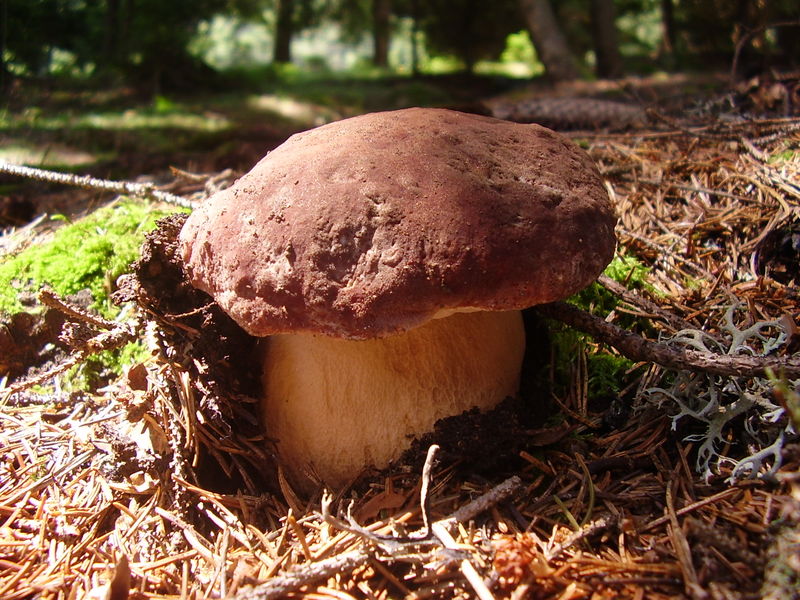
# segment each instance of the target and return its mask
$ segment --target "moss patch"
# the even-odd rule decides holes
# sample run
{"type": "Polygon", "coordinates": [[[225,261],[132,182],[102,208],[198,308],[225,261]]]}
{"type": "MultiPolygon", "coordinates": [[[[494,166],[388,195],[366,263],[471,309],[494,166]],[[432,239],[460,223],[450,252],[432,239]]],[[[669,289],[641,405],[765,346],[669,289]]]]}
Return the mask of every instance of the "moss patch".
{"type": "MultiPolygon", "coordinates": [[[[35,296],[43,286],[48,286],[62,296],[69,296],[88,289],[93,299],[90,307],[108,319],[115,319],[121,310],[109,300],[117,278],[128,270],[132,262],[137,259],[146,232],[154,228],[157,220],[175,211],[175,209],[160,209],[147,202],[123,199],[97,210],[83,218],[58,229],[49,241],[29,248],[0,262],[0,322],[16,313],[38,311],[20,301],[22,295],[35,296]]],[[[115,374],[120,374],[126,366],[142,360],[148,355],[144,343],[134,342],[114,351],[104,351],[68,371],[61,380],[62,390],[92,389],[102,384],[115,374]]]]}
{"type": "Polygon", "coordinates": [[[43,285],[48,285],[60,295],[70,295],[89,288],[94,299],[93,308],[107,318],[113,318],[118,310],[108,300],[115,281],[137,257],[146,232],[153,228],[156,220],[175,210],[155,209],[152,204],[125,199],[97,210],[86,217],[60,228],[49,242],[28,249],[0,263],[0,314],[12,314],[25,309],[19,298],[22,293],[36,293],[43,285]]]}
{"type": "MultiPolygon", "coordinates": [[[[647,288],[647,278],[650,270],[635,257],[626,255],[617,255],[604,271],[604,275],[624,285],[629,289],[638,289],[647,288]]],[[[585,310],[605,316],[618,305],[619,298],[595,281],[588,287],[574,295],[569,301],[585,310]]]]}

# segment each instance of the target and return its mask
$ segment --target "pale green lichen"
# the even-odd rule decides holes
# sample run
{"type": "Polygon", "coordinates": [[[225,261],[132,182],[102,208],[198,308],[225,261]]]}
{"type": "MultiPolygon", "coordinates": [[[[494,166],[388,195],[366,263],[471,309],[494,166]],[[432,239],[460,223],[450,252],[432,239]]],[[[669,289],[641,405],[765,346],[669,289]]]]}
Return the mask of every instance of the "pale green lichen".
{"type": "MultiPolygon", "coordinates": [[[[672,382],[662,387],[652,387],[643,391],[642,398],[649,402],[673,407],[672,425],[675,430],[681,420],[688,419],[702,425],[705,431],[684,436],[685,441],[698,442],[696,470],[707,478],[719,473],[723,465],[730,465],[729,480],[734,481],[748,477],[774,475],[781,466],[781,452],[785,439],[796,435],[795,426],[785,407],[775,401],[775,379],[754,377],[718,376],[699,372],[679,371],[670,375],[672,382]],[[729,443],[734,451],[744,456],[737,460],[721,452],[729,443]]],[[[766,356],[780,350],[790,337],[786,324],[780,320],[759,321],[745,326],[736,323],[736,315],[743,311],[738,307],[731,307],[726,310],[717,338],[703,331],[691,329],[681,330],[665,342],[671,345],[704,352],[728,355],[766,356]]],[[[783,387],[796,393],[800,386],[800,379],[781,382],[783,387]]]]}

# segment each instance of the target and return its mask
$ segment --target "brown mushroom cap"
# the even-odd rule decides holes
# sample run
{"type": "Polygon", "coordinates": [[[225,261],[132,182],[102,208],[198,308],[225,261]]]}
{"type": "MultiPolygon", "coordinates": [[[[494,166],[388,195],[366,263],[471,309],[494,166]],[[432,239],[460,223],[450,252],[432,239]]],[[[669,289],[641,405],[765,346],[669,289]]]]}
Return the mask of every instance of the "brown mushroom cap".
{"type": "Polygon", "coordinates": [[[337,122],[292,136],[228,189],[217,193],[190,216],[181,233],[182,252],[190,282],[209,293],[248,333],[258,336],[303,331],[354,339],[377,337],[411,329],[447,309],[513,310],[564,298],[586,286],[597,277],[613,255],[615,216],[599,174],[588,156],[571,142],[546,128],[446,110],[418,108],[369,114],[337,122]]]}

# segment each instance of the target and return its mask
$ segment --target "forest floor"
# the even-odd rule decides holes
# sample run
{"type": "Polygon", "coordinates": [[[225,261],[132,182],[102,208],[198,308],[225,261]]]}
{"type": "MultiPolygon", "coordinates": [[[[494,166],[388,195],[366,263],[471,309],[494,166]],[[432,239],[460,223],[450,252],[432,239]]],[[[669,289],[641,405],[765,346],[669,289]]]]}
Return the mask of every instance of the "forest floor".
{"type": "MultiPolygon", "coordinates": [[[[141,260],[128,297],[137,303],[118,324],[90,318],[80,306],[66,319],[82,324],[77,339],[79,359],[107,326],[120,335],[144,338],[153,354],[99,388],[65,392],[59,380],[9,395],[21,378],[0,380],[0,598],[30,598],[379,598],[800,598],[800,450],[795,433],[800,421],[800,376],[706,372],[627,360],[602,341],[574,336],[571,356],[550,370],[552,415],[538,428],[515,427],[506,412],[488,420],[475,438],[497,458],[481,466],[445,453],[453,438],[435,437],[447,459],[423,475],[425,448],[388,473],[367,473],[336,498],[333,507],[351,508],[352,520],[325,513],[319,494],[304,499],[270,466],[269,443],[255,424],[255,404],[246,374],[217,371],[223,361],[192,327],[176,328],[160,309],[186,299],[150,297],[145,274],[160,257],[141,260]]],[[[162,99],[144,104],[123,90],[100,94],[52,91],[9,107],[3,127],[0,159],[23,159],[63,170],[152,183],[199,201],[209,180],[228,182],[294,131],[367,110],[418,104],[447,105],[478,110],[550,96],[634,100],[647,107],[646,122],[596,129],[565,130],[595,160],[619,215],[617,254],[631,269],[600,280],[590,311],[656,343],[701,350],[713,356],[744,355],[792,361],[799,351],[800,118],[768,110],[752,116],[754,99],[727,93],[717,79],[702,78],[545,88],[484,82],[475,90],[454,79],[445,89],[423,81],[355,95],[346,83],[236,99],[217,96],[194,102],[162,99]]],[[[44,212],[80,216],[109,201],[109,194],[4,178],[0,189],[2,237],[37,234],[28,223],[44,212]]],[[[166,225],[150,239],[153,255],[174,236],[166,225]]]]}

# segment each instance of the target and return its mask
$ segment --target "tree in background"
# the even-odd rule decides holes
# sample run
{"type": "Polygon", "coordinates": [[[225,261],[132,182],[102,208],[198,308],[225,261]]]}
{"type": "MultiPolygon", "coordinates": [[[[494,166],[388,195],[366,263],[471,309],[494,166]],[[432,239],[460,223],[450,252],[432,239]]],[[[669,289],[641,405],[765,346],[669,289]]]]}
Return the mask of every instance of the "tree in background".
{"type": "Polygon", "coordinates": [[[214,72],[190,55],[187,49],[199,22],[226,8],[227,0],[101,0],[93,2],[78,0],[3,0],[5,21],[2,25],[7,34],[5,41],[4,67],[9,64],[34,76],[45,76],[57,51],[70,54],[77,67],[93,68],[96,74],[103,76],[118,76],[130,82],[143,84],[155,92],[164,85],[179,87],[203,82],[214,76],[214,72]]]}
{"type": "Polygon", "coordinates": [[[475,64],[482,59],[497,58],[504,48],[507,36],[523,28],[516,0],[496,0],[490,3],[480,0],[428,0],[424,2],[403,2],[402,14],[413,18],[424,35],[429,52],[456,56],[461,61],[467,71],[472,71],[475,64]]]}
{"type": "MultiPolygon", "coordinates": [[[[670,3],[673,21],[671,42],[678,64],[682,66],[696,64],[706,67],[728,68],[739,44],[739,64],[746,71],[753,70],[758,71],[780,63],[797,66],[800,59],[800,3],[795,0],[772,0],[766,1],[740,0],[735,2],[728,0],[683,0],[670,3]]],[[[661,5],[666,8],[666,0],[661,5]]]]}
{"type": "Polygon", "coordinates": [[[549,0],[519,0],[519,4],[528,27],[533,43],[549,77],[555,80],[566,80],[575,79],[580,75],[575,60],[572,54],[549,0]]]}
{"type": "Polygon", "coordinates": [[[188,50],[200,24],[222,14],[270,26],[275,62],[290,62],[293,38],[300,30],[322,23],[335,24],[354,44],[370,34],[373,40],[373,63],[387,67],[393,27],[403,18],[411,21],[413,65],[417,66],[417,44],[424,44],[428,54],[456,56],[469,71],[481,60],[498,58],[509,34],[527,27],[548,76],[556,80],[577,78],[581,72],[579,58],[594,50],[598,76],[620,76],[623,67],[618,38],[625,42],[625,60],[644,58],[641,64],[667,66],[728,67],[738,48],[744,69],[756,69],[779,62],[797,65],[800,55],[800,25],[800,2],[793,0],[561,0],[557,3],[543,0],[367,0],[0,0],[0,74],[6,82],[10,73],[28,77],[45,77],[55,73],[54,65],[70,64],[109,83],[123,81],[154,92],[165,87],[188,89],[219,81],[215,72],[188,50]],[[652,24],[647,39],[635,37],[641,15],[652,24]],[[617,30],[621,18],[628,29],[617,30]]]}
{"type": "Polygon", "coordinates": [[[279,63],[287,63],[291,62],[291,41],[295,30],[294,21],[294,0],[277,0],[276,12],[277,14],[275,28],[273,55],[274,62],[279,63]]]}
{"type": "Polygon", "coordinates": [[[590,13],[593,44],[595,52],[596,62],[595,72],[598,77],[605,78],[616,78],[621,76],[623,72],[622,57],[620,53],[616,24],[616,12],[614,0],[590,0],[590,13]]]}
{"type": "Polygon", "coordinates": [[[391,32],[391,24],[392,4],[391,0],[372,0],[373,55],[373,65],[380,67],[389,67],[389,52],[391,32]]]}
{"type": "Polygon", "coordinates": [[[370,33],[373,43],[372,64],[378,67],[385,68],[389,66],[389,53],[393,31],[392,18],[395,14],[392,0],[335,0],[326,3],[327,8],[321,18],[337,23],[341,28],[343,39],[352,43],[358,42],[365,33],[370,33]]]}
{"type": "Polygon", "coordinates": [[[95,21],[102,13],[69,0],[2,0],[2,33],[4,42],[3,67],[4,71],[15,67],[25,69],[33,76],[44,76],[51,65],[54,49],[65,49],[79,55],[85,60],[84,54],[91,52],[87,39],[92,37],[95,21]]]}
{"type": "Polygon", "coordinates": [[[674,65],[676,41],[677,36],[673,0],[660,0],[661,24],[661,42],[659,46],[659,57],[669,65],[674,65]]]}

